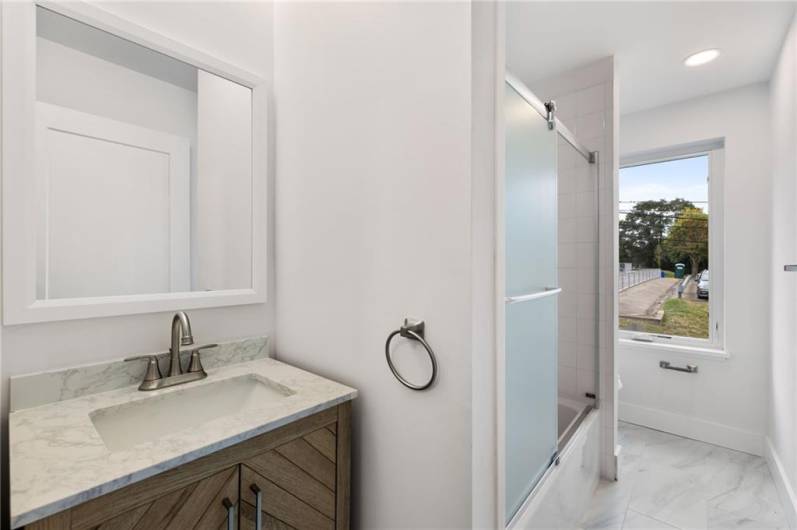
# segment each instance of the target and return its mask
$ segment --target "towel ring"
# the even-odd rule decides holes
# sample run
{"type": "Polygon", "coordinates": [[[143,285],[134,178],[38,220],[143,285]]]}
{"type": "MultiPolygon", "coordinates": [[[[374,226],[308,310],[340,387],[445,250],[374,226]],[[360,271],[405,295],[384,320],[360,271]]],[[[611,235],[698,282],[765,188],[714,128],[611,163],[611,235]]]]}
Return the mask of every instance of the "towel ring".
{"type": "Polygon", "coordinates": [[[390,333],[385,344],[385,353],[387,362],[390,369],[394,376],[405,386],[413,390],[420,391],[428,389],[434,382],[437,376],[437,363],[435,355],[431,347],[426,341],[424,337],[425,333],[425,325],[424,321],[419,321],[411,323],[405,318],[404,323],[401,328],[390,333]],[[428,381],[421,385],[414,384],[403,377],[398,371],[393,363],[390,351],[390,344],[392,339],[397,335],[420,342],[426,350],[430,359],[432,367],[432,373],[428,381]]]}

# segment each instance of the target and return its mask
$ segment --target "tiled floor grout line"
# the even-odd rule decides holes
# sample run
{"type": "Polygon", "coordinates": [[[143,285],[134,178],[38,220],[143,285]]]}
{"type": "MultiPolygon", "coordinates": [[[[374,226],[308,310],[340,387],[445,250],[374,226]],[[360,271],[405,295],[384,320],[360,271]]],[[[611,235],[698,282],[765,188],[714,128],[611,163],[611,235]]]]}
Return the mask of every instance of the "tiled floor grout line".
{"type": "Polygon", "coordinates": [[[644,526],[646,521],[653,527],[682,529],[699,528],[722,529],[743,528],[763,530],[787,528],[782,505],[777,495],[771,473],[762,457],[712,444],[632,424],[621,424],[621,480],[613,482],[602,482],[595,494],[589,517],[582,522],[583,529],[600,528],[604,530],[626,530],[629,523],[635,527],[644,526]]]}

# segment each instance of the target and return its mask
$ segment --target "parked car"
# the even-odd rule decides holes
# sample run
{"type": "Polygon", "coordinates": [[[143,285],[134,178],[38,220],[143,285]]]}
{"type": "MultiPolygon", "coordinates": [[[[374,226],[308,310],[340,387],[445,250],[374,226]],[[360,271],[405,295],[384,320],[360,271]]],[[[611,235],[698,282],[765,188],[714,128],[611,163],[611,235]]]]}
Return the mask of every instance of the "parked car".
{"type": "Polygon", "coordinates": [[[703,299],[709,299],[709,270],[705,270],[700,273],[699,278],[697,285],[697,297],[703,299]]]}

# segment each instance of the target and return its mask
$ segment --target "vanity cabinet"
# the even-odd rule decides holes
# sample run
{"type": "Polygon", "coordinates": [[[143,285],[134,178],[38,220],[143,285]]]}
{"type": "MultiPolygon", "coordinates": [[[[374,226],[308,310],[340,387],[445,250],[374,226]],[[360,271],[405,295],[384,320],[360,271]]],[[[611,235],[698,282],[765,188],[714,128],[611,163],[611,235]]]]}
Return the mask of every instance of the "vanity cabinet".
{"type": "Polygon", "coordinates": [[[261,530],[341,530],[349,528],[350,478],[350,401],[341,404],[183,465],[75,506],[70,509],[26,526],[28,530],[224,530],[228,528],[228,515],[232,512],[232,527],[238,530],[257,530],[257,505],[261,512],[261,530]]]}

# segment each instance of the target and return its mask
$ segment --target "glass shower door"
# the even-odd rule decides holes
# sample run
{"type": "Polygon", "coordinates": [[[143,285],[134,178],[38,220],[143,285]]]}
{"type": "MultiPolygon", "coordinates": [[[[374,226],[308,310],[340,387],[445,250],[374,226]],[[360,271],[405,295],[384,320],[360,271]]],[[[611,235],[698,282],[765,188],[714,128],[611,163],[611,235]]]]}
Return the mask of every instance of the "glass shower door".
{"type": "Polygon", "coordinates": [[[506,522],[510,521],[552,462],[557,450],[557,285],[557,134],[548,129],[547,121],[507,83],[505,94],[506,145],[505,214],[506,259],[505,352],[506,373],[505,386],[506,522]]]}

